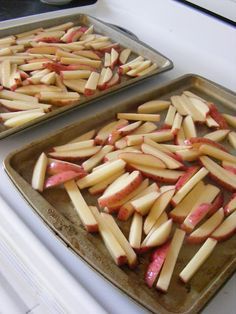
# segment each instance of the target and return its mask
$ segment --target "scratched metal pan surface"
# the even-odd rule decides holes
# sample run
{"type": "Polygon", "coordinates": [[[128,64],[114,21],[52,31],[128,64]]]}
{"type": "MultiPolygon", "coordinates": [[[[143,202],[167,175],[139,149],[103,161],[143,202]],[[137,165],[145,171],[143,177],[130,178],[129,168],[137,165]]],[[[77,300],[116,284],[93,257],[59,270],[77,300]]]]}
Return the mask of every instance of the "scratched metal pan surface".
{"type": "MultiPolygon", "coordinates": [[[[34,163],[42,151],[47,151],[53,146],[65,143],[93,128],[98,128],[114,118],[117,112],[133,111],[139,104],[152,99],[168,99],[171,95],[178,94],[185,90],[191,91],[217,104],[218,108],[222,111],[235,114],[236,94],[214,83],[196,75],[189,74],[179,78],[159,87],[155,88],[149,92],[143,92],[142,97],[136,95],[132,96],[124,102],[113,104],[109,109],[87,119],[78,122],[46,137],[38,140],[10,154],[4,162],[6,172],[35,212],[41,217],[43,222],[76,254],[85,261],[95,270],[127,295],[153,313],[198,313],[210,299],[232,274],[236,268],[236,235],[224,242],[219,243],[210,257],[187,285],[182,284],[178,278],[180,272],[199,248],[199,245],[184,244],[179,256],[168,292],[164,294],[159,292],[154,288],[150,289],[146,286],[144,279],[145,271],[149,262],[149,258],[146,254],[139,258],[139,265],[135,270],[131,270],[127,267],[118,268],[112,260],[98,234],[88,234],[83,227],[63,188],[56,188],[39,193],[31,188],[30,184],[34,163]]],[[[81,190],[88,204],[96,204],[96,198],[81,190]]],[[[128,235],[130,221],[119,223],[126,236],[128,235]]]]}
{"type": "MultiPolygon", "coordinates": [[[[126,76],[122,76],[120,83],[104,91],[98,91],[93,95],[88,97],[81,95],[80,100],[76,104],[60,107],[53,106],[52,111],[32,121],[28,122],[21,126],[10,128],[5,127],[1,122],[0,125],[0,139],[1,139],[14,133],[28,129],[28,128],[50,120],[55,117],[71,110],[75,109],[80,106],[88,105],[101,98],[106,97],[114,93],[120,92],[124,89],[130,86],[138,83],[147,78],[165,71],[172,69],[173,65],[172,61],[167,58],[157,51],[139,40],[129,32],[127,33],[119,28],[101,21],[93,17],[82,14],[77,14],[73,15],[68,15],[36,22],[3,29],[0,30],[0,38],[3,37],[16,34],[40,27],[46,28],[72,21],[76,25],[82,25],[87,26],[94,25],[95,32],[110,37],[113,42],[118,42],[123,47],[131,48],[132,52],[129,60],[141,55],[146,59],[150,60],[158,65],[157,69],[148,74],[141,77],[129,78],[126,76]]],[[[0,106],[0,112],[3,110],[0,106]]]]}

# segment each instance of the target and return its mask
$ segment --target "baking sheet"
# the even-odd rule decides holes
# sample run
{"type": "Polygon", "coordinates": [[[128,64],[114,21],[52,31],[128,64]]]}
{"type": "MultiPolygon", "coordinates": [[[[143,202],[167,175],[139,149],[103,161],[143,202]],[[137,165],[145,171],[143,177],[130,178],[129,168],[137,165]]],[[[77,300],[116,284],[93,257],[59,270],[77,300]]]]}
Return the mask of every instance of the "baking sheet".
{"type": "Polygon", "coordinates": [[[0,139],[1,139],[14,133],[28,129],[28,128],[39,124],[43,122],[46,122],[55,117],[64,113],[82,106],[90,104],[94,101],[102,98],[117,92],[120,92],[124,89],[132,85],[136,84],[149,77],[171,69],[173,65],[172,61],[144,43],[138,40],[134,40],[131,36],[114,26],[108,24],[88,15],[82,14],[76,14],[72,15],[68,15],[42,21],[20,25],[8,28],[2,28],[0,32],[0,38],[3,37],[16,34],[40,27],[48,28],[53,26],[62,24],[71,21],[76,25],[78,24],[86,26],[94,25],[95,31],[100,34],[105,35],[111,38],[113,42],[117,42],[121,44],[121,46],[129,48],[132,50],[131,59],[141,54],[145,58],[150,60],[158,65],[157,69],[142,77],[130,78],[122,76],[120,83],[104,91],[97,91],[94,95],[87,97],[81,94],[80,100],[76,104],[62,107],[53,106],[52,111],[43,116],[24,124],[24,125],[12,128],[8,128],[1,124],[0,125],[0,139]]]}
{"type": "MultiPolygon", "coordinates": [[[[41,194],[31,188],[30,184],[34,163],[42,151],[47,151],[50,147],[68,142],[77,136],[93,128],[98,127],[115,118],[116,112],[131,111],[145,101],[158,98],[167,99],[174,94],[178,94],[185,90],[189,90],[217,104],[220,109],[227,113],[235,114],[236,94],[222,87],[196,75],[187,75],[161,86],[148,93],[144,92],[142,97],[132,96],[124,102],[115,104],[108,110],[102,111],[97,115],[76,123],[16,151],[11,153],[5,160],[5,169],[11,179],[22,194],[47,225],[73,252],[82,258],[103,276],[136,301],[154,313],[197,313],[216,292],[217,290],[236,269],[236,235],[224,242],[218,244],[211,256],[187,285],[182,284],[178,279],[178,275],[183,268],[199,248],[199,245],[185,244],[180,253],[169,289],[167,294],[163,294],[155,290],[155,288],[149,289],[144,282],[144,276],[148,262],[147,255],[141,256],[137,269],[131,270],[126,267],[118,268],[111,259],[99,235],[89,234],[83,228],[73,208],[65,191],[60,188],[46,191],[41,194]]],[[[82,191],[89,204],[96,204],[96,199],[91,197],[88,193],[82,191]]],[[[130,222],[119,224],[127,236],[130,222]]]]}

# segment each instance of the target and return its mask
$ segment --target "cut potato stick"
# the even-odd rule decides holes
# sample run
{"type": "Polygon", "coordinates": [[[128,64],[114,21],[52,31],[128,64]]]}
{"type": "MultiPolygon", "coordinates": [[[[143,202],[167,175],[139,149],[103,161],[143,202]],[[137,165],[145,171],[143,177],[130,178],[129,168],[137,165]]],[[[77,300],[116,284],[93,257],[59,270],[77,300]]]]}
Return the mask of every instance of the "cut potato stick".
{"type": "Polygon", "coordinates": [[[106,155],[114,149],[112,145],[105,145],[100,151],[88,159],[84,162],[82,164],[83,169],[88,172],[92,170],[95,166],[99,164],[106,155]]]}
{"type": "Polygon", "coordinates": [[[158,143],[172,140],[174,137],[173,132],[172,134],[171,130],[160,130],[162,131],[151,132],[153,133],[137,134],[126,135],[127,144],[128,146],[139,145],[143,143],[143,138],[145,137],[151,139],[156,142],[158,142],[158,143]]]}
{"type": "Polygon", "coordinates": [[[126,164],[123,160],[116,160],[106,165],[104,165],[104,167],[95,171],[83,178],[78,180],[77,183],[79,187],[79,188],[83,189],[84,188],[89,187],[98,183],[106,179],[112,175],[124,169],[124,168],[126,164]]]}
{"type": "Polygon", "coordinates": [[[231,127],[236,128],[236,117],[232,115],[228,114],[222,114],[222,115],[226,121],[231,127]]]}
{"type": "Polygon", "coordinates": [[[20,126],[45,115],[45,112],[29,112],[31,113],[27,113],[20,115],[16,116],[6,120],[4,123],[5,126],[8,127],[16,127],[20,126]]]}
{"type": "Polygon", "coordinates": [[[106,247],[107,248],[115,263],[119,266],[124,265],[127,261],[127,257],[124,250],[115,236],[111,230],[109,225],[102,215],[99,213],[98,209],[94,206],[90,206],[90,209],[95,217],[97,221],[99,229],[99,233],[100,233],[102,237],[106,247]]]}
{"type": "Polygon", "coordinates": [[[87,132],[75,138],[71,141],[69,143],[79,142],[88,140],[93,139],[93,138],[96,133],[95,129],[92,130],[87,132]]]}
{"type": "Polygon", "coordinates": [[[50,101],[54,99],[66,99],[79,100],[80,96],[78,93],[74,92],[62,92],[44,91],[40,91],[38,97],[41,101],[50,101]]]}
{"type": "Polygon", "coordinates": [[[187,283],[202,265],[207,259],[210,255],[215,247],[217,243],[217,241],[213,239],[210,238],[206,240],[206,241],[201,247],[190,261],[181,272],[179,276],[180,276],[180,278],[183,282],[187,283]]]}
{"type": "Polygon", "coordinates": [[[136,113],[138,114],[132,113],[118,113],[117,116],[118,119],[136,120],[139,121],[147,121],[158,122],[160,119],[160,115],[158,114],[146,114],[136,113]]]}
{"type": "Polygon", "coordinates": [[[14,100],[0,99],[0,102],[3,106],[12,111],[27,110],[39,108],[41,108],[46,112],[50,110],[51,106],[51,105],[40,103],[35,103],[37,102],[31,103],[28,100],[27,102],[19,100],[14,100]]]}
{"type": "Polygon", "coordinates": [[[73,150],[81,149],[90,147],[95,146],[95,143],[93,139],[90,140],[80,141],[72,143],[70,143],[58,146],[54,146],[53,149],[56,152],[72,151],[73,150]]]}
{"type": "Polygon", "coordinates": [[[236,132],[230,132],[228,135],[228,140],[231,146],[235,149],[236,149],[236,132]]]}
{"type": "Polygon", "coordinates": [[[172,199],[172,204],[173,204],[177,205],[192,189],[195,185],[207,175],[209,171],[205,168],[203,167],[194,175],[193,175],[187,183],[180,188],[172,199]]]}
{"type": "Polygon", "coordinates": [[[129,237],[129,242],[132,248],[137,249],[139,249],[141,245],[142,232],[143,218],[140,214],[136,213],[134,213],[134,214],[130,228],[129,237]]]}
{"type": "Polygon", "coordinates": [[[96,219],[95,219],[93,214],[82,196],[78,187],[74,180],[64,182],[64,186],[71,200],[73,205],[83,224],[85,228],[88,232],[97,232],[98,230],[98,225],[96,219]]]}
{"type": "Polygon", "coordinates": [[[89,77],[91,73],[91,71],[87,70],[76,70],[74,71],[61,71],[60,73],[63,79],[66,80],[85,79],[89,78],[89,77]]]}
{"type": "Polygon", "coordinates": [[[34,103],[38,103],[38,99],[35,97],[30,96],[25,94],[21,94],[11,91],[3,89],[3,90],[0,91],[0,98],[11,100],[18,100],[28,102],[34,103]]]}
{"type": "Polygon", "coordinates": [[[40,93],[41,92],[52,92],[54,93],[61,92],[61,89],[59,87],[55,86],[48,86],[41,84],[37,85],[33,85],[23,86],[16,89],[15,92],[18,93],[24,94],[28,95],[33,96],[40,93]]]}
{"type": "Polygon", "coordinates": [[[185,108],[182,104],[180,96],[173,96],[170,98],[171,100],[172,105],[176,108],[177,112],[182,116],[184,116],[188,115],[188,113],[185,108]]]}
{"type": "Polygon", "coordinates": [[[27,113],[42,113],[45,111],[41,108],[37,108],[35,109],[20,111],[12,112],[0,113],[0,120],[5,121],[14,117],[26,114],[27,113]]]}
{"type": "Polygon", "coordinates": [[[74,80],[63,80],[64,85],[74,91],[78,93],[83,93],[84,95],[86,83],[86,80],[82,79],[76,79],[74,80]]]}
{"type": "Polygon", "coordinates": [[[229,130],[225,130],[221,129],[222,130],[218,130],[204,135],[204,138],[207,138],[213,141],[218,142],[223,141],[226,137],[230,131],[229,130]]]}
{"type": "Polygon", "coordinates": [[[110,215],[105,213],[101,213],[101,215],[107,223],[108,227],[109,225],[110,230],[118,241],[121,246],[124,250],[126,254],[129,266],[132,268],[136,265],[137,261],[137,257],[135,253],[130,244],[120,229],[117,224],[113,217],[110,215]]]}
{"type": "Polygon", "coordinates": [[[48,159],[45,153],[41,153],[41,154],[38,158],[34,167],[33,172],[31,183],[32,187],[36,190],[40,191],[41,192],[43,191],[45,178],[48,161],[48,159]]]}
{"type": "Polygon", "coordinates": [[[151,114],[163,111],[169,108],[170,104],[170,101],[162,100],[152,100],[138,106],[138,113],[151,114]]]}
{"type": "Polygon", "coordinates": [[[170,244],[170,249],[169,247],[168,252],[165,260],[158,280],[156,286],[157,289],[162,291],[163,292],[167,292],[173,273],[177,260],[180,251],[184,240],[185,234],[185,232],[179,229],[176,229],[176,230],[170,244]]]}

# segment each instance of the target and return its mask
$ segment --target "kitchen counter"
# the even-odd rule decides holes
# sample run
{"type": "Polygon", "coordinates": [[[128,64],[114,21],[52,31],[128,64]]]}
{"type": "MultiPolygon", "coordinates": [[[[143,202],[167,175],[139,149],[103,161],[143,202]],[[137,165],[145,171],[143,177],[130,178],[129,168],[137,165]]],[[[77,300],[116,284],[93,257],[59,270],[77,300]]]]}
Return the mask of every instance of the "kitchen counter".
{"type": "MultiPolygon", "coordinates": [[[[108,22],[119,25],[133,32],[142,40],[173,60],[175,66],[173,70],[147,80],[142,85],[146,90],[186,73],[197,73],[235,91],[236,77],[235,73],[236,67],[236,30],[233,26],[172,0],[151,0],[147,1],[135,0],[101,0],[90,6],[57,11],[41,15],[3,22],[0,25],[2,27],[13,25],[17,22],[40,20],[50,17],[79,12],[90,14],[108,22]]],[[[1,167],[0,193],[5,200],[26,225],[32,230],[35,235],[42,243],[68,271],[97,301],[107,312],[117,314],[122,310],[123,314],[146,313],[145,309],[136,304],[108,282],[101,277],[76,256],[57,239],[34,213],[13,185],[1,167]]],[[[45,136],[51,131],[56,130],[97,112],[101,108],[109,107],[109,104],[125,99],[134,93],[138,95],[141,93],[139,86],[134,86],[124,91],[121,95],[117,94],[108,100],[99,101],[91,107],[83,108],[74,111],[40,126],[5,139],[0,142],[0,157],[2,162],[8,153],[40,137],[45,136]]],[[[203,314],[218,313],[231,314],[235,312],[236,304],[235,294],[236,290],[236,276],[234,275],[203,310],[203,314]]]]}

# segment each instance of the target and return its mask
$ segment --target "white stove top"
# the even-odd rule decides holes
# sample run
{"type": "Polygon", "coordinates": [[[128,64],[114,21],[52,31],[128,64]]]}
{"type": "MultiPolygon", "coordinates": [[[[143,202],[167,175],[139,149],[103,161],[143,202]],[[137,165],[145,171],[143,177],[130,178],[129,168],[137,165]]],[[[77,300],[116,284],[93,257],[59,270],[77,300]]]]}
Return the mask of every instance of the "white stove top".
{"type": "MultiPolygon", "coordinates": [[[[95,5],[74,9],[20,19],[24,24],[24,21],[42,20],[44,17],[60,15],[65,13],[83,12],[128,29],[134,33],[142,40],[173,60],[175,66],[173,70],[151,79],[145,81],[143,85],[147,90],[166,81],[187,73],[196,73],[234,90],[236,85],[236,28],[209,16],[201,13],[176,1],[170,0],[150,0],[146,1],[138,0],[99,0],[95,5]]],[[[103,307],[107,312],[116,314],[120,313],[121,307],[124,314],[145,313],[145,310],[133,302],[95,272],[73,254],[55,237],[32,211],[30,207],[15,189],[2,168],[1,167],[0,193],[12,208],[56,258],[69,272],[103,307]]],[[[81,108],[79,112],[74,111],[49,123],[1,141],[0,157],[2,162],[8,153],[28,143],[33,140],[46,135],[50,131],[57,130],[76,121],[79,117],[91,114],[91,108],[81,108]]],[[[236,275],[226,284],[204,310],[204,314],[216,313],[233,314],[236,307],[235,293],[236,289],[236,275]]],[[[124,99],[129,95],[140,92],[137,86],[127,90],[121,95],[114,95],[110,101],[101,101],[92,109],[94,114],[101,107],[108,107],[110,102],[124,99]]],[[[13,25],[15,21],[0,22],[1,27],[13,25]]],[[[0,286],[3,279],[0,274],[0,286]]]]}

